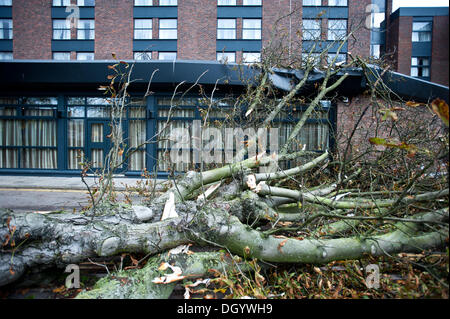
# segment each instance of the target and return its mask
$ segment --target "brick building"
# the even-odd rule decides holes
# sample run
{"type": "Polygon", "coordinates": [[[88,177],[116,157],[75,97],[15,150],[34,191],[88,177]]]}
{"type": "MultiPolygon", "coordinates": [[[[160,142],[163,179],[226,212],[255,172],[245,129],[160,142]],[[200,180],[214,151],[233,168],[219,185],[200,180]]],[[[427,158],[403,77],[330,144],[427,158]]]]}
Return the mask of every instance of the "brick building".
{"type": "MultiPolygon", "coordinates": [[[[325,45],[357,27],[356,41],[351,41],[343,48],[340,58],[344,59],[347,51],[364,56],[369,56],[370,30],[360,26],[366,15],[365,9],[371,0],[166,0],[0,0],[0,59],[102,60],[110,59],[112,51],[121,59],[169,59],[190,60],[214,60],[226,57],[229,62],[250,61],[259,60],[262,49],[270,42],[273,27],[278,19],[285,15],[277,24],[277,36],[288,41],[291,56],[311,47],[312,40],[319,38],[325,45]],[[300,33],[303,24],[305,31],[300,33]]],[[[334,54],[337,47],[331,47],[329,53],[334,54]]],[[[324,46],[317,46],[317,52],[324,46]]]]}
{"type": "MultiPolygon", "coordinates": [[[[382,25],[382,29],[385,29],[385,39],[382,49],[382,54],[385,54],[386,58],[391,61],[396,71],[426,80],[448,86],[449,82],[449,7],[420,7],[412,8],[402,7],[391,13],[389,9],[386,12],[386,18],[382,25]]],[[[388,4],[387,8],[392,8],[391,4],[391,0],[388,0],[388,4]]]]}
{"type": "MultiPolygon", "coordinates": [[[[370,55],[371,31],[364,26],[369,0],[120,0],[0,0],[0,174],[80,175],[80,156],[84,156],[100,168],[111,145],[109,139],[110,103],[98,88],[109,83],[108,77],[111,73],[112,53],[119,59],[134,63],[133,76],[123,127],[126,148],[135,152],[124,162],[122,174],[139,175],[144,169],[163,173],[168,169],[164,154],[167,145],[163,142],[144,143],[152,138],[167,121],[174,89],[182,82],[188,87],[199,84],[204,92],[215,92],[213,119],[220,122],[233,104],[228,98],[236,97],[245,91],[248,79],[252,79],[257,71],[250,67],[235,68],[234,62],[253,62],[259,60],[265,48],[285,43],[287,58],[319,53],[327,46],[329,57],[335,56],[339,39],[356,29],[354,36],[343,47],[337,59],[346,60],[348,53],[365,57],[370,55]],[[150,77],[152,94],[146,95],[150,77]]],[[[317,118],[310,119],[297,138],[309,150],[322,151],[335,145],[335,132],[345,127],[349,114],[367,101],[359,97],[368,87],[361,70],[341,70],[350,74],[341,86],[323,100],[317,118]]],[[[386,74],[386,82],[394,85],[394,91],[406,99],[426,101],[433,95],[448,100],[448,88],[437,85],[386,74]],[[395,86],[407,80],[406,86],[395,86]]],[[[177,102],[172,127],[192,128],[193,121],[201,119],[201,113],[205,106],[199,91],[193,90],[177,102]]],[[[281,127],[280,146],[306,105],[294,105],[289,116],[276,123],[281,127]]],[[[273,75],[282,83],[280,90],[301,79],[288,72],[273,75]]],[[[324,74],[313,74],[307,89],[298,94],[309,96],[324,74]]],[[[190,167],[182,166],[179,171],[190,167]]]]}

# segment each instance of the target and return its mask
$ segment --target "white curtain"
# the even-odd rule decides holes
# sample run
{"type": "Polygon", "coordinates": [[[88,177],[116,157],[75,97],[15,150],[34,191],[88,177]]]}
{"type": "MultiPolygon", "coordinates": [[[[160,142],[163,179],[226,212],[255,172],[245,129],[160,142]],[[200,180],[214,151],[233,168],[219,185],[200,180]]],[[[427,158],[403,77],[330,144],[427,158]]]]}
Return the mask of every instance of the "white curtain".
{"type": "MultiPolygon", "coordinates": [[[[34,119],[30,120],[0,120],[0,146],[24,146],[20,150],[21,153],[20,168],[57,169],[57,150],[54,148],[40,148],[43,147],[56,147],[57,143],[57,126],[55,120],[45,120],[34,119]]],[[[18,168],[18,148],[2,148],[0,151],[0,168],[18,168]]],[[[52,110],[29,109],[25,111],[24,115],[29,116],[48,116],[52,114],[52,110]]],[[[8,110],[4,109],[2,115],[14,115],[14,113],[6,114],[8,110]]]]}
{"type": "MultiPolygon", "coordinates": [[[[85,143],[84,142],[84,120],[68,120],[68,147],[78,147],[83,148],[85,143]]],[[[80,169],[82,168],[80,164],[82,158],[79,158],[80,155],[83,156],[85,155],[81,149],[68,149],[68,169],[80,169]]]]}
{"type": "Polygon", "coordinates": [[[146,141],[146,120],[131,120],[129,123],[129,148],[135,148],[139,146],[144,147],[144,150],[137,150],[133,152],[129,159],[129,170],[136,171],[142,171],[145,167],[145,145],[141,145],[146,141]]]}
{"type": "MultiPolygon", "coordinates": [[[[169,141],[170,136],[173,131],[178,128],[186,128],[190,131],[189,127],[192,121],[178,121],[171,121],[168,126],[161,134],[159,138],[158,145],[159,150],[158,151],[158,171],[166,171],[169,167],[169,159],[165,155],[165,150],[170,151],[171,147],[177,142],[175,141],[169,141]]],[[[181,117],[184,113],[185,117],[191,117],[194,110],[177,110],[176,114],[172,113],[172,117],[181,117]]],[[[176,171],[187,171],[190,163],[178,163],[174,165],[176,171]]],[[[163,120],[162,121],[158,121],[157,132],[163,129],[167,122],[163,120]]],[[[160,110],[158,113],[161,115],[158,116],[165,116],[161,114],[163,114],[168,114],[168,110],[160,110]]]]}
{"type": "MultiPolygon", "coordinates": [[[[20,127],[21,122],[16,120],[0,120],[0,146],[21,146],[21,131],[20,127]]],[[[18,168],[18,149],[8,148],[7,149],[1,148],[0,151],[0,168],[18,168]]],[[[7,110],[3,110],[2,115],[13,115],[14,113],[8,114],[7,110]]]]}

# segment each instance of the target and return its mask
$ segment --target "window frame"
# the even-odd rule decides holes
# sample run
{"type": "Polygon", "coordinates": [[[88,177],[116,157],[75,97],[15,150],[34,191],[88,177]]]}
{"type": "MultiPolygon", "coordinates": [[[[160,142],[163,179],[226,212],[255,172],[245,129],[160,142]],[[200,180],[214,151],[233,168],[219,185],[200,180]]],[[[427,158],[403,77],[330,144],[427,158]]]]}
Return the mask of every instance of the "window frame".
{"type": "Polygon", "coordinates": [[[328,6],[335,7],[348,7],[348,0],[328,0],[328,6]],[[335,4],[330,4],[330,1],[334,1],[338,2],[341,1],[345,1],[345,5],[335,4]]]}
{"type": "Polygon", "coordinates": [[[95,1],[96,0],[86,0],[88,1],[92,1],[94,2],[93,4],[89,4],[89,5],[84,4],[84,1],[87,1],[85,0],[77,0],[77,6],[84,7],[95,7],[95,1]],[[80,4],[80,1],[83,1],[83,4],[80,4]]]}
{"type": "Polygon", "coordinates": [[[305,53],[303,52],[301,57],[303,65],[304,64],[306,64],[310,62],[311,61],[314,65],[321,64],[322,59],[321,54],[321,53],[314,52],[310,53],[305,53]],[[309,59],[310,61],[309,61],[306,60],[309,59]]]}
{"type": "MultiPolygon", "coordinates": [[[[170,18],[164,18],[162,19],[158,19],[158,37],[159,39],[168,40],[177,40],[178,38],[178,19],[170,18]],[[164,27],[164,29],[161,25],[162,20],[163,21],[175,21],[176,25],[175,27],[169,27],[171,28],[164,27]],[[161,36],[163,35],[162,31],[171,31],[175,31],[175,37],[171,36],[161,36]]],[[[168,35],[172,34],[169,32],[168,35]]]]}
{"type": "Polygon", "coordinates": [[[71,52],[66,52],[68,51],[64,52],[62,51],[56,52],[57,51],[53,52],[52,53],[52,60],[59,61],[67,61],[71,60],[71,52]],[[70,58],[66,59],[55,59],[55,54],[68,54],[68,56],[70,58]]]}
{"type": "Polygon", "coordinates": [[[53,0],[52,2],[52,6],[55,7],[64,7],[69,6],[71,5],[70,0],[53,0]],[[54,3],[58,2],[61,4],[56,4],[54,3]]]}
{"type": "Polygon", "coordinates": [[[261,52],[245,51],[242,54],[242,63],[245,64],[250,64],[257,63],[261,62],[261,52]],[[249,62],[245,61],[245,55],[249,55],[248,54],[254,55],[258,54],[259,56],[258,60],[253,61],[249,62]]]}
{"type": "Polygon", "coordinates": [[[429,43],[427,42],[432,42],[432,37],[433,25],[432,21],[413,21],[412,28],[411,40],[413,43],[422,42],[429,43]],[[424,24],[422,23],[429,24],[431,29],[422,31],[420,30],[414,30],[414,24],[424,24]],[[426,41],[419,39],[422,37],[419,35],[423,35],[424,34],[429,34],[429,40],[424,40],[426,41]],[[413,39],[415,38],[415,34],[417,34],[417,40],[413,39]]]}
{"type": "Polygon", "coordinates": [[[322,6],[322,1],[320,0],[303,0],[302,2],[302,6],[322,6]],[[311,4],[306,2],[318,2],[318,4],[311,4]]]}
{"type": "Polygon", "coordinates": [[[52,22],[52,40],[71,40],[71,25],[69,20],[65,19],[53,19],[52,22]],[[58,31],[66,31],[61,33],[63,36],[67,34],[68,34],[68,37],[59,38],[55,37],[55,32],[58,31]],[[65,28],[61,28],[55,29],[55,22],[64,22],[65,26],[65,28]]]}
{"type": "Polygon", "coordinates": [[[134,23],[133,38],[135,40],[145,40],[152,39],[153,37],[153,19],[151,18],[144,19],[138,18],[139,19],[134,19],[134,23]],[[146,27],[141,27],[137,28],[136,26],[136,22],[139,21],[143,21],[150,22],[150,28],[146,27]],[[136,37],[136,31],[150,31],[149,33],[149,37],[139,37],[141,38],[136,37]]]}
{"type": "Polygon", "coordinates": [[[6,56],[8,56],[8,58],[0,58],[0,61],[7,61],[12,60],[14,59],[13,52],[11,51],[0,51],[0,57],[1,57],[3,53],[6,56]],[[10,55],[10,59],[9,57],[10,55]]]}
{"type": "Polygon", "coordinates": [[[236,0],[227,0],[231,2],[230,4],[219,3],[222,1],[228,1],[226,0],[217,0],[217,6],[235,6],[237,5],[236,0]]]}
{"type": "Polygon", "coordinates": [[[76,52],[76,60],[79,61],[91,61],[95,60],[95,52],[76,52]],[[87,54],[92,55],[92,59],[79,59],[79,55],[81,54],[87,54]]]}
{"type": "Polygon", "coordinates": [[[178,6],[177,0],[160,0],[159,2],[159,6],[178,6]],[[167,4],[161,3],[164,1],[168,1],[168,3],[167,4]],[[175,4],[169,3],[171,2],[175,2],[175,4]]]}
{"type": "Polygon", "coordinates": [[[12,6],[12,0],[9,0],[9,2],[5,4],[1,4],[0,2],[0,7],[6,6],[4,7],[8,6],[12,6]]]}
{"type": "Polygon", "coordinates": [[[330,41],[340,41],[348,35],[348,20],[346,19],[328,19],[327,28],[327,40],[330,41]],[[334,22],[335,21],[341,21],[345,22],[345,29],[336,29],[330,28],[330,22],[334,22]],[[337,31],[345,31],[345,35],[341,37],[342,36],[336,36],[341,32],[335,32],[337,31]],[[335,35],[332,37],[330,37],[330,35],[335,35]]]}
{"type": "Polygon", "coordinates": [[[243,4],[241,5],[246,6],[262,6],[262,0],[243,0],[243,4]],[[257,1],[260,3],[258,4],[253,4],[245,3],[248,1],[257,1]]]}
{"type": "Polygon", "coordinates": [[[236,37],[237,29],[237,23],[236,18],[218,18],[217,21],[217,32],[216,36],[217,40],[236,40],[237,36],[236,37]],[[233,37],[219,37],[219,31],[223,31],[224,30],[233,30],[233,37]],[[225,27],[219,27],[219,22],[221,21],[225,21],[225,20],[234,22],[234,26],[233,28],[229,27],[223,28],[225,27]]]}
{"type": "Polygon", "coordinates": [[[13,31],[13,19],[1,18],[0,21],[0,40],[13,40],[14,36],[13,31]],[[6,28],[4,27],[5,23],[9,25],[6,28]],[[7,35],[5,38],[5,34],[7,34],[7,35]]]}
{"type": "Polygon", "coordinates": [[[431,57],[429,56],[412,56],[411,59],[411,66],[410,75],[414,77],[421,78],[430,78],[431,76],[431,57]],[[424,68],[428,70],[428,75],[419,75],[420,73],[424,74],[423,73],[424,68]],[[420,60],[427,60],[427,64],[418,64],[420,60]],[[417,75],[413,75],[413,69],[417,69],[417,75]],[[416,64],[413,64],[413,59],[417,60],[416,64]]]}
{"type": "Polygon", "coordinates": [[[77,35],[77,40],[95,40],[95,19],[78,19],[77,27],[76,31],[77,35]],[[80,23],[85,22],[87,22],[88,21],[92,23],[89,23],[89,26],[93,26],[93,28],[88,28],[90,29],[84,28],[85,24],[83,24],[83,28],[80,28],[80,23]],[[87,31],[89,31],[89,37],[90,38],[80,38],[80,32],[85,36],[87,31]],[[90,31],[92,31],[92,39],[91,37],[91,33],[90,31]]]}
{"type": "Polygon", "coordinates": [[[137,61],[145,61],[152,60],[152,52],[138,51],[134,51],[133,54],[133,59],[137,61]],[[145,59],[140,58],[136,58],[139,54],[141,57],[146,56],[150,58],[143,58],[145,59]]]}
{"type": "Polygon", "coordinates": [[[177,60],[177,52],[173,51],[159,51],[158,54],[158,60],[167,61],[173,61],[177,60]],[[161,59],[161,54],[175,54],[175,59],[161,59]]]}
{"type": "MultiPolygon", "coordinates": [[[[58,101],[56,96],[45,96],[33,95],[31,96],[10,96],[10,98],[16,102],[4,103],[0,102],[0,108],[9,108],[15,111],[13,115],[0,115],[0,120],[11,120],[15,122],[21,122],[22,130],[25,124],[25,130],[31,129],[28,125],[46,125],[53,126],[57,133],[57,111],[58,101]],[[33,114],[33,111],[48,111],[43,114],[33,114]]],[[[58,170],[58,157],[60,156],[57,151],[59,139],[55,133],[54,140],[54,145],[50,145],[52,141],[29,140],[27,144],[21,143],[12,145],[4,144],[0,145],[0,150],[16,150],[15,162],[13,167],[1,167],[0,170],[9,169],[38,170],[58,170]],[[44,167],[33,167],[37,163],[28,163],[24,165],[23,157],[27,157],[26,152],[31,152],[34,151],[53,151],[55,155],[54,168],[44,167]]],[[[22,133],[22,139],[26,135],[22,133]]],[[[54,136],[49,135],[47,137],[54,136]]],[[[51,132],[46,133],[50,134],[51,132]]]]}
{"type": "Polygon", "coordinates": [[[262,38],[262,19],[248,18],[250,19],[244,18],[242,20],[242,39],[245,40],[261,40],[262,38]],[[247,28],[244,26],[246,21],[258,21],[259,23],[259,28],[247,28]],[[251,31],[256,32],[257,37],[246,37],[245,35],[245,31],[251,31]],[[259,31],[259,35],[258,37],[258,32],[256,31],[259,31]]]}
{"type": "Polygon", "coordinates": [[[337,55],[341,57],[343,56],[345,58],[342,60],[340,60],[338,56],[338,59],[334,62],[337,63],[343,62],[346,63],[347,61],[347,53],[338,53],[340,54],[332,53],[328,53],[327,56],[327,64],[330,65],[331,65],[332,61],[335,57],[337,55]]]}
{"type": "Polygon", "coordinates": [[[236,52],[216,52],[216,61],[223,63],[236,63],[236,52]],[[228,57],[225,57],[225,60],[222,56],[222,58],[219,58],[219,55],[231,55],[232,53],[233,57],[232,61],[229,60],[228,57]]]}
{"type": "Polygon", "coordinates": [[[153,6],[153,0],[134,0],[134,6],[153,6]],[[144,4],[136,4],[136,2],[137,2],[140,1],[144,2],[144,4]],[[150,4],[145,4],[149,2],[150,2],[150,4]]]}
{"type": "Polygon", "coordinates": [[[317,40],[321,40],[322,29],[322,25],[321,20],[313,19],[302,19],[302,36],[302,40],[309,41],[317,40]],[[303,24],[305,21],[308,22],[313,22],[318,25],[318,29],[312,28],[305,28],[304,24],[303,24]],[[317,38],[316,36],[315,38],[312,34],[314,32],[318,32],[317,38]],[[312,36],[309,36],[305,37],[306,33],[307,34],[312,36]]]}

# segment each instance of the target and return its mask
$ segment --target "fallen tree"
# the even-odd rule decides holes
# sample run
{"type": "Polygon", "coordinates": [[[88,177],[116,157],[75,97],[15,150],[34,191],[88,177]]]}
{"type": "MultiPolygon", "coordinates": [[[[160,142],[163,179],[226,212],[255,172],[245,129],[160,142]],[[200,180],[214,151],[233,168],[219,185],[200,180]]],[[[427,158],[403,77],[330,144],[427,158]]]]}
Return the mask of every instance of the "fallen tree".
{"type": "MultiPolygon", "coordinates": [[[[96,192],[89,190],[92,201],[91,209],[83,213],[52,213],[48,214],[0,212],[2,249],[0,256],[0,286],[14,282],[30,270],[78,263],[96,257],[116,256],[125,253],[136,253],[151,256],[145,268],[122,271],[101,281],[93,291],[83,293],[78,297],[151,298],[168,297],[176,281],[207,276],[209,270],[223,271],[227,267],[245,259],[255,259],[273,265],[279,263],[303,263],[324,264],[335,260],[358,259],[368,255],[378,256],[443,248],[448,241],[448,165],[441,158],[448,149],[448,141],[433,130],[426,132],[418,125],[403,130],[393,114],[395,103],[385,91],[379,92],[380,77],[371,86],[371,107],[384,112],[375,112],[378,132],[391,132],[365,143],[358,152],[330,153],[326,150],[321,154],[303,150],[296,140],[307,120],[317,109],[323,99],[330,96],[349,75],[338,67],[328,67],[301,116],[292,129],[280,153],[262,154],[241,160],[248,148],[236,156],[233,163],[208,170],[186,172],[184,176],[173,179],[168,191],[154,194],[145,207],[120,204],[111,202],[113,192],[112,181],[114,169],[122,165],[123,142],[120,137],[120,129],[113,130],[113,146],[96,192]],[[211,247],[209,252],[193,252],[175,256],[173,250],[182,245],[211,247]],[[242,257],[238,260],[223,258],[218,249],[242,257]],[[294,167],[280,168],[288,160],[294,167]],[[432,142],[418,137],[431,135],[432,142]],[[380,98],[387,104],[380,107],[380,98]],[[441,170],[444,163],[447,172],[441,170]]],[[[316,66],[312,62],[304,67],[304,76],[280,98],[269,80],[273,71],[269,60],[266,65],[260,65],[261,70],[256,87],[252,86],[239,103],[250,105],[246,114],[248,126],[269,127],[280,113],[293,105],[302,88],[308,84],[309,74],[316,66]]],[[[113,120],[113,128],[121,125],[120,111],[124,106],[130,77],[128,72],[123,85],[112,96],[119,104],[117,118],[113,120]]],[[[346,142],[351,145],[354,131],[359,129],[360,120],[346,142]]],[[[367,66],[356,58],[349,64],[358,63],[362,70],[367,66]]],[[[253,137],[255,143],[262,137],[258,135],[253,137]]],[[[211,125],[205,117],[204,126],[211,125]]],[[[156,138],[161,137],[166,125],[156,138]]]]}

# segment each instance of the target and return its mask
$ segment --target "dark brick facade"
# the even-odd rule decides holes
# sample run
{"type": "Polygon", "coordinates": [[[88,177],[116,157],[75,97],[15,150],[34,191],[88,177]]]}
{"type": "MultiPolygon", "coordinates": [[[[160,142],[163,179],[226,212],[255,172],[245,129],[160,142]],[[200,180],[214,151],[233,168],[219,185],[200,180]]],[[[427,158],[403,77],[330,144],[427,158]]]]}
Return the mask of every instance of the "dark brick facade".
{"type": "Polygon", "coordinates": [[[95,59],[111,59],[111,53],[114,52],[119,59],[133,59],[133,54],[132,50],[133,44],[133,6],[134,0],[96,0],[95,15],[95,59]]]}
{"type": "Polygon", "coordinates": [[[386,55],[387,59],[396,71],[405,74],[410,74],[411,64],[412,42],[412,17],[401,17],[392,20],[387,29],[387,34],[389,34],[386,45],[386,55]]]}
{"type": "Polygon", "coordinates": [[[13,25],[13,49],[14,59],[52,59],[52,54],[51,48],[52,30],[51,7],[51,1],[45,0],[15,0],[12,7],[13,25]]]}
{"type": "MultiPolygon", "coordinates": [[[[217,6],[217,0],[179,0],[178,5],[178,22],[177,59],[183,59],[216,60],[217,6]]],[[[15,0],[13,7],[14,31],[14,59],[52,59],[52,9],[50,0],[15,0]]],[[[96,0],[95,11],[95,59],[110,59],[112,51],[121,59],[133,59],[133,0],[96,0]]],[[[277,21],[273,49],[280,48],[279,41],[283,40],[286,56],[300,56],[302,50],[301,43],[302,0],[264,0],[262,8],[262,48],[267,48],[272,36],[273,29],[277,21]]],[[[368,56],[370,52],[370,32],[362,26],[356,35],[357,41],[349,41],[349,51],[356,55],[368,56]]],[[[363,21],[366,15],[365,9],[370,0],[349,0],[349,18],[348,23],[349,29],[363,21]]],[[[237,40],[242,39],[242,18],[237,18],[237,40]]],[[[153,18],[153,39],[158,39],[158,18],[153,18]]],[[[322,19],[324,41],[327,34],[327,19],[322,19]]],[[[240,62],[242,51],[236,51],[236,60],[240,62]]],[[[73,28],[71,38],[76,40],[76,30],[73,28]]],[[[158,52],[152,52],[152,58],[158,58],[158,52]]],[[[328,1],[324,0],[322,6],[327,7],[328,1]]],[[[242,5],[242,0],[237,0],[237,6],[242,5]]],[[[67,50],[72,52],[71,57],[75,58],[74,50],[67,50]]],[[[160,2],[154,0],[153,3],[156,7],[160,2]]],[[[71,0],[73,4],[77,1],[71,0]]]]}
{"type": "MultiPolygon", "coordinates": [[[[394,16],[389,16],[386,25],[386,38],[385,48],[383,49],[386,59],[392,66],[394,71],[409,75],[411,74],[411,60],[413,49],[412,34],[413,16],[394,16]]],[[[449,66],[449,36],[448,32],[449,22],[449,15],[445,16],[436,16],[432,17],[433,30],[432,33],[431,54],[430,58],[431,62],[430,75],[429,79],[433,82],[448,86],[449,82],[448,70],[449,66]]]]}
{"type": "Polygon", "coordinates": [[[262,16],[262,40],[263,50],[269,48],[271,42],[270,50],[280,48],[280,44],[279,41],[281,40],[286,48],[288,54],[297,55],[301,55],[301,40],[300,35],[301,29],[302,7],[302,0],[277,0],[269,1],[263,1],[262,16]]]}
{"type": "Polygon", "coordinates": [[[445,85],[449,87],[449,72],[448,74],[449,66],[449,36],[448,32],[449,28],[449,16],[438,16],[434,17],[433,21],[432,50],[431,78],[431,81],[445,85]]]}
{"type": "Polygon", "coordinates": [[[216,58],[217,1],[203,1],[200,5],[198,0],[185,0],[183,1],[178,1],[178,59],[216,60],[216,58]]]}
{"type": "Polygon", "coordinates": [[[370,0],[348,0],[349,19],[348,20],[348,30],[354,32],[354,38],[350,37],[348,44],[348,52],[352,53],[353,56],[359,56],[368,57],[370,54],[370,47],[371,37],[370,30],[366,26],[366,18],[371,14],[366,12],[366,8],[373,2],[370,0]]]}

